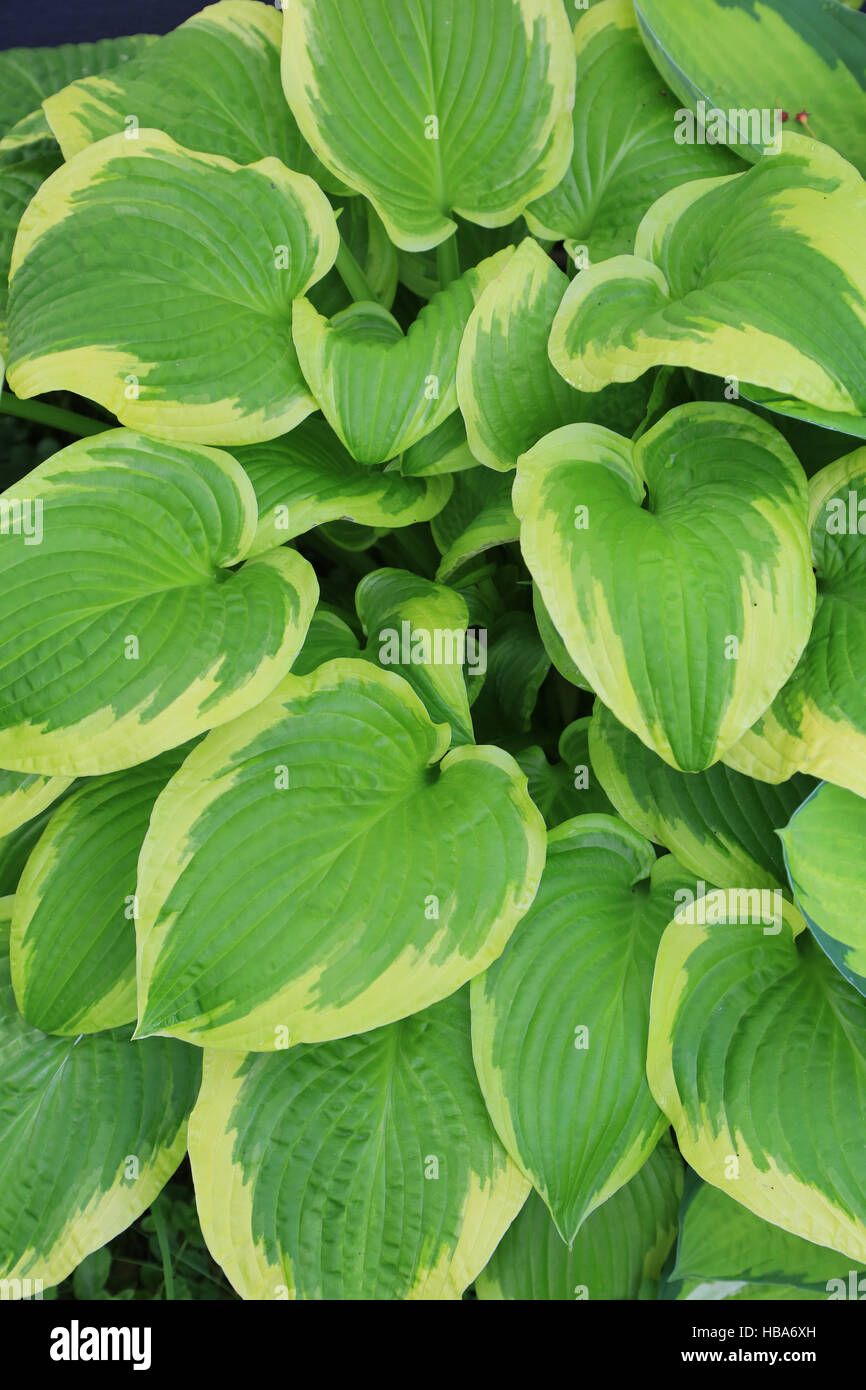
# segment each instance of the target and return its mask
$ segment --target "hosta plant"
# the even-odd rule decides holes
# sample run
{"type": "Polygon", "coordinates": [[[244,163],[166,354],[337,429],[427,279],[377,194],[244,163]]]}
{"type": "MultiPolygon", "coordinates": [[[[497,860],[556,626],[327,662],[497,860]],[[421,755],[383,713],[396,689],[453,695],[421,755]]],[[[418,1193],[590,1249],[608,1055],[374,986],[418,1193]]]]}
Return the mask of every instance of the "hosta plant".
{"type": "MultiPolygon", "coordinates": [[[[188,1153],[202,1238],[237,1295],[256,1300],[848,1298],[866,1266],[866,107],[866,17],[837,1],[617,0],[218,0],[166,35],[0,54],[0,332],[6,413],[29,420],[31,454],[6,457],[0,513],[0,1274],[3,1296],[104,1287],[112,1255],[94,1255],[146,1213],[188,1153]]],[[[147,1218],[163,1243],[167,1202],[147,1218]]]]}

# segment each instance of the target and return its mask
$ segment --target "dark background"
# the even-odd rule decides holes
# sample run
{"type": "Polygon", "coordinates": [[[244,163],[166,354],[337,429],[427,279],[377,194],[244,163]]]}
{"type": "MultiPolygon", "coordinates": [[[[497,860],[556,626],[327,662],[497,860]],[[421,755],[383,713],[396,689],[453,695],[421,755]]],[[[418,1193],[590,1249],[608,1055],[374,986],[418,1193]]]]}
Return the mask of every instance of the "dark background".
{"type": "MultiPolygon", "coordinates": [[[[0,50],[17,46],[35,46],[94,40],[101,37],[117,37],[135,33],[165,33],[202,8],[207,0],[131,0],[0,0],[0,50]]],[[[866,0],[861,7],[866,12],[866,0]]]]}
{"type": "Polygon", "coordinates": [[[119,37],[134,33],[164,33],[202,9],[209,0],[118,0],[0,0],[0,50],[20,46],[50,46],[62,43],[91,41],[104,37],[119,37]]]}

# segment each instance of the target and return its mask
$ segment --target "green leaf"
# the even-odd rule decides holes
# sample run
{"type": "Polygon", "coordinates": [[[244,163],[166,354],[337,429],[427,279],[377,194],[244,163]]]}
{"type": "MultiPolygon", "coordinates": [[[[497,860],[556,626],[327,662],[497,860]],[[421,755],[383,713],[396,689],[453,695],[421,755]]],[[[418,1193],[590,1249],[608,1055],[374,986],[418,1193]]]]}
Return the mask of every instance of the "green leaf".
{"type": "Polygon", "coordinates": [[[516,754],[516,760],[527,775],[530,796],[541,811],[550,830],[576,815],[613,814],[614,808],[599,783],[589,757],[588,734],[591,718],[583,717],[573,722],[563,731],[558,744],[559,761],[551,765],[540,747],[528,747],[516,754]]]}
{"type": "Polygon", "coordinates": [[[317,184],[270,158],[242,167],[220,156],[187,151],[158,130],[141,130],[133,142],[120,133],[97,143],[70,160],[44,183],[22,219],[13,251],[9,296],[10,387],[23,398],[58,388],[77,391],[111,410],[123,422],[163,438],[215,443],[250,443],[283,435],[316,407],[300,372],[290,333],[292,301],[325,274],[335,260],[339,237],[331,208],[317,184]]]}
{"type": "Polygon", "coordinates": [[[472,1067],[468,998],[463,990],[422,1013],[370,1032],[266,1057],[206,1051],[202,1091],[190,1124],[190,1148],[199,1214],[209,1249],[237,1290],[247,1299],[456,1300],[483,1266],[525,1200],[528,1185],[506,1155],[488,1118],[472,1067]]]}
{"type": "Polygon", "coordinates": [[[132,431],[114,429],[62,449],[3,494],[4,515],[20,520],[19,533],[6,535],[0,550],[0,762],[17,771],[83,776],[129,767],[232,718],[259,702],[287,673],[303,639],[319,591],[311,565],[296,553],[283,548],[255,558],[234,571],[247,554],[256,530],[255,495],[246,475],[228,454],[198,446],[159,443],[132,431]]]}
{"type": "Polygon", "coordinates": [[[806,112],[808,132],[816,139],[832,145],[866,173],[866,129],[862,118],[866,85],[866,20],[859,14],[845,12],[844,2],[859,8],[855,0],[817,4],[810,0],[692,0],[685,24],[679,0],[635,0],[635,11],[652,59],[672,88],[692,107],[702,98],[706,108],[724,112],[725,139],[734,142],[745,157],[753,159],[772,141],[772,133],[762,130],[759,116],[786,108],[792,114],[806,112]]]}
{"type": "Polygon", "coordinates": [[[212,1047],[268,1051],[299,1042],[321,1041],[390,1023],[451,993],[496,958],[534,897],[544,860],[544,827],[516,763],[498,748],[463,747],[447,752],[450,729],[432,723],[421,701],[404,679],[364,662],[337,659],[304,678],[290,677],[252,712],[200,743],[157,802],[139,862],[139,1036],[162,1032],[212,1047]]]}
{"type": "MultiPolygon", "coordinates": [[[[395,298],[398,281],[398,266],[397,251],[389,240],[382,223],[371,204],[364,199],[352,196],[342,201],[332,197],[331,202],[337,217],[342,245],[356,261],[374,298],[389,310],[395,298]]],[[[352,304],[352,298],[336,266],[309,291],[309,299],[320,313],[330,317],[352,304]]]]}
{"type": "Polygon", "coordinates": [[[282,17],[277,9],[247,0],[225,0],[208,6],[128,62],[106,74],[82,78],[47,99],[44,110],[67,161],[97,141],[126,130],[131,141],[141,128],[157,128],[190,150],[223,156],[243,166],[272,155],[295,172],[308,175],[329,191],[340,192],[346,187],[333,179],[307,145],[283,100],[280,75],[282,17]]]}
{"type": "MultiPolygon", "coordinates": [[[[791,1234],[777,1226],[761,1220],[718,1188],[706,1183],[688,1182],[680,1218],[680,1227],[675,1266],[668,1277],[672,1280],[694,1279],[710,1283],[721,1281],[742,1282],[782,1286],[829,1294],[831,1283],[841,1278],[847,1286],[850,1269],[849,1258],[791,1234]]],[[[855,1271],[855,1280],[862,1271],[855,1271]]]]}
{"type": "Polygon", "coordinates": [[[648,1089],[645,1068],[650,991],[657,946],[682,888],[694,894],[695,881],[670,855],[657,861],[651,845],[614,816],[594,815],[575,818],[549,833],[547,864],[535,902],[499,960],[472,985],[473,1047],[479,1078],[490,1114],[506,1147],[546,1202],[563,1239],[570,1244],[588,1216],[642,1168],[667,1126],[648,1089]]]}
{"type": "Polygon", "coordinates": [[[601,0],[579,17],[575,32],[577,80],[573,118],[574,150],[563,181],[526,209],[530,230],[555,240],[565,239],[569,253],[578,252],[582,267],[631,250],[638,225],[652,203],[661,195],[692,180],[736,172],[743,167],[738,157],[726,148],[694,139],[680,143],[677,102],[666,90],[642,43],[632,0],[601,0]]]}
{"type": "Polygon", "coordinates": [[[359,640],[349,625],[339,615],[320,604],[313,615],[302,647],[292,667],[293,674],[300,676],[308,675],[326,662],[341,657],[357,657],[361,654],[359,640]]]}
{"type": "Polygon", "coordinates": [[[573,661],[616,716],[672,766],[695,772],[708,767],[749,728],[793,670],[807,640],[815,601],[806,527],[806,478],[783,436],[738,406],[692,403],[672,410],[634,444],[598,425],[573,425],[553,432],[520,459],[513,494],[523,555],[548,613],[573,661]]]}
{"type": "Polygon", "coordinates": [[[419,0],[397,11],[390,0],[293,0],[284,13],[283,83],[296,120],[311,147],[333,173],[371,200],[395,245],[411,252],[436,246],[454,232],[453,213],[491,228],[512,221],[528,202],[559,182],[570,155],[574,70],[568,22],[560,0],[505,0],[493,11],[485,0],[419,0]]]}
{"type": "Polygon", "coordinates": [[[17,1005],[29,1023],[47,1033],[74,1035],[119,1027],[136,1019],[135,933],[137,862],[155,799],[191,749],[186,746],[163,754],[149,763],[101,778],[87,779],[53,814],[29,858],[15,898],[11,934],[11,974],[17,1005]]]}
{"type": "Polygon", "coordinates": [[[11,899],[0,906],[0,1139],[3,1156],[3,1182],[0,1191],[0,1274],[4,1279],[41,1280],[47,1285],[57,1285],[91,1252],[104,1245],[145,1211],[182,1159],[186,1149],[187,1121],[198,1090],[201,1064],[198,1052],[175,1042],[158,1039],[131,1046],[126,1029],[73,1039],[47,1036],[25,1022],[15,1007],[9,973],[8,940],[11,899]]]}
{"type": "Polygon", "coordinates": [[[533,583],[532,590],[534,615],[539,634],[554,667],[565,680],[581,689],[592,692],[589,684],[572,659],[545,606],[537,585],[533,583]]]}
{"type": "Polygon", "coordinates": [[[787,882],[783,856],[775,833],[814,789],[814,779],[799,774],[777,787],[737,773],[720,761],[701,773],[683,773],[669,766],[627,729],[597,700],[590,728],[590,754],[600,782],[619,813],[635,830],[669,849],[691,872],[722,888],[735,888],[745,883],[755,887],[779,887],[787,882]]]}
{"type": "Polygon", "coordinates": [[[810,637],[798,665],[769,708],[736,745],[725,752],[725,760],[737,770],[775,783],[801,770],[866,795],[866,559],[862,538],[866,531],[866,450],[864,446],[813,475],[809,485],[809,519],[813,565],[817,576],[817,604],[810,637]]]}
{"type": "Polygon", "coordinates": [[[157,40],[154,35],[136,35],[120,38],[99,40],[95,42],[33,48],[11,48],[0,54],[0,135],[5,135],[11,127],[39,107],[43,99],[87,73],[99,73],[131,59],[157,40]]]}
{"type": "Polygon", "coordinates": [[[570,1249],[562,1240],[542,1200],[533,1192],[474,1284],[479,1300],[561,1301],[635,1300],[656,1298],[661,1270],[676,1234],[678,1208],[684,1169],[669,1139],[665,1136],[634,1177],[588,1217],[570,1249]]]}
{"type": "Polygon", "coordinates": [[[0,837],[7,836],[51,806],[71,785],[72,777],[53,777],[9,771],[0,769],[0,837]]]}
{"type": "Polygon", "coordinates": [[[863,866],[866,837],[866,801],[848,790],[823,782],[779,832],[784,849],[786,867],[795,899],[814,937],[840,971],[861,994],[866,994],[866,877],[863,866]]]}
{"type": "Polygon", "coordinates": [[[485,637],[486,648],[485,659],[486,673],[483,686],[473,706],[475,720],[483,719],[489,727],[497,729],[500,741],[504,741],[510,732],[524,733],[529,731],[541,687],[550,669],[550,659],[542,642],[531,614],[520,611],[507,611],[496,619],[485,637]]]}
{"type": "Polygon", "coordinates": [[[455,411],[432,431],[407,448],[400,460],[400,471],[405,476],[427,476],[460,472],[477,467],[479,462],[470,451],[467,440],[465,423],[459,411],[455,411]]]}
{"type": "Polygon", "coordinates": [[[293,337],[301,369],[326,419],[354,458],[368,464],[388,461],[438,427],[457,409],[456,377],[458,352],[464,328],[478,296],[508,261],[510,247],[465,273],[423,307],[405,335],[397,320],[381,305],[370,300],[354,304],[328,321],[305,299],[298,300],[293,309],[293,337]]]}
{"type": "Polygon", "coordinates": [[[581,393],[569,386],[552,366],[546,349],[554,317],[569,283],[567,277],[532,238],[525,239],[490,284],[485,288],[469,318],[460,348],[457,370],[457,391],[471,452],[488,467],[506,471],[515,467],[518,457],[546,433],[559,426],[578,421],[593,421],[632,434],[644,414],[650,381],[611,387],[599,393],[581,393]]]}
{"type": "Polygon", "coordinates": [[[866,237],[866,187],[856,170],[832,150],[795,134],[784,134],[780,153],[765,155],[756,166],[741,174],[687,184],[666,194],[651,207],[637,230],[634,256],[619,256],[578,274],[567,291],[552,327],[549,352],[555,367],[579,390],[597,390],[613,381],[631,381],[656,364],[683,366],[770,389],[840,415],[866,416],[866,264],[855,249],[866,237]]]}
{"type": "Polygon", "coordinates": [[[8,294],[8,275],[13,245],[18,226],[28,204],[44,181],[59,165],[60,157],[47,152],[23,159],[4,159],[0,165],[0,360],[8,357],[8,343],[6,331],[6,314],[8,294]]]}
{"type": "Polygon", "coordinates": [[[860,1264],[866,1264],[866,1163],[861,1116],[866,1097],[866,1004],[816,945],[797,912],[776,892],[769,910],[769,890],[716,890],[696,903],[683,905],[662,937],[653,982],[647,1073],[654,1097],[674,1126],[681,1153],[698,1174],[763,1219],[805,1239],[839,1250],[860,1264]]]}
{"type": "Polygon", "coordinates": [[[395,470],[380,471],[357,463],[323,420],[316,416],[304,421],[280,439],[235,448],[233,452],[254,487],[258,508],[258,526],[249,554],[257,555],[325,523],[342,519],[374,527],[393,528],[429,520],[444,507],[452,491],[448,478],[417,479],[404,477],[395,470]]]}
{"type": "Polygon", "coordinates": [[[404,570],[380,568],[364,577],[356,591],[356,606],[367,640],[367,655],[382,667],[403,677],[421,698],[433,723],[450,725],[452,746],[475,743],[464,671],[479,674],[477,667],[486,668],[486,634],[468,633],[469,615],[466,601],[458,592],[404,570]]]}
{"type": "Polygon", "coordinates": [[[511,478],[478,468],[455,476],[453,496],[431,524],[432,536],[443,557],[435,575],[439,582],[469,584],[479,557],[488,549],[519,540],[519,524],[511,505],[511,478]]]}

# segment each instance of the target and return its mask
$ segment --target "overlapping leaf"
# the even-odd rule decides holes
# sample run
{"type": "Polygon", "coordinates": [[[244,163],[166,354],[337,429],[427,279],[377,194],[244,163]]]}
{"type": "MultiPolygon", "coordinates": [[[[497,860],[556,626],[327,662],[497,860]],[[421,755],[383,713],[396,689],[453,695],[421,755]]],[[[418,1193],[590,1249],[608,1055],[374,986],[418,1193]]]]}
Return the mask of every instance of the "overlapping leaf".
{"type": "Polygon", "coordinates": [[[785,860],[795,898],[814,936],[836,966],[861,994],[866,994],[866,800],[845,789],[824,782],[800,808],[780,835],[784,846],[785,860]]]}
{"type": "Polygon", "coordinates": [[[657,363],[686,366],[770,389],[778,395],[774,408],[782,409],[782,396],[791,396],[838,417],[866,416],[866,267],[856,249],[866,234],[866,185],[855,169],[831,149],[798,135],[785,134],[778,154],[768,154],[745,173],[683,185],[657,200],[638,227],[634,256],[618,256],[582,272],[571,284],[554,321],[550,342],[551,359],[558,370],[579,390],[597,390],[613,381],[632,381],[657,363]]]}
{"type": "Polygon", "coordinates": [[[447,478],[416,479],[404,477],[395,469],[379,470],[357,464],[322,418],[312,417],[281,438],[236,448],[233,453],[255,488],[258,510],[258,526],[249,554],[255,555],[278,546],[318,525],[341,519],[375,527],[393,528],[429,520],[445,506],[452,489],[447,478]]]}
{"type": "Polygon", "coordinates": [[[677,890],[695,891],[695,881],[670,855],[657,861],[650,844],[615,817],[596,815],[575,818],[549,833],[547,864],[535,904],[499,960],[472,985],[474,1056],[487,1106],[503,1142],[547,1203],[562,1238],[571,1243],[585,1219],[642,1168],[667,1126],[647,1086],[645,1068],[650,989],[658,941],[674,910],[677,890]]]}
{"type": "Polygon", "coordinates": [[[614,814],[614,808],[604,791],[590,761],[589,748],[590,717],[584,717],[568,725],[558,740],[559,761],[550,763],[541,748],[531,746],[516,754],[516,759],[527,776],[530,795],[544,816],[548,829],[578,815],[614,814]]]}
{"type": "Polygon", "coordinates": [[[283,99],[280,76],[282,20],[278,9],[246,0],[221,0],[208,6],[128,62],[107,73],[79,79],[47,99],[43,108],[67,160],[97,141],[124,131],[134,140],[140,128],[157,128],[188,149],[224,156],[242,165],[273,155],[291,170],[308,175],[329,191],[339,192],[344,186],[334,180],[308,147],[283,99]]]}
{"type": "Polygon", "coordinates": [[[403,677],[421,698],[433,722],[450,724],[453,746],[475,742],[465,672],[486,666],[486,632],[483,641],[479,632],[468,633],[469,613],[465,599],[456,591],[405,570],[381,569],[366,575],[356,590],[356,606],[367,640],[367,653],[383,667],[403,677]]]}
{"type": "Polygon", "coordinates": [[[71,784],[71,777],[54,777],[0,770],[0,835],[5,837],[52,805],[71,784]]]}
{"type": "Polygon", "coordinates": [[[460,348],[457,371],[457,392],[472,453],[490,468],[508,471],[514,467],[519,456],[546,433],[559,426],[578,421],[594,421],[631,435],[643,415],[649,390],[649,381],[613,387],[596,394],[575,391],[551,365],[546,348],[554,316],[568,286],[568,278],[532,238],[526,238],[483,293],[469,318],[460,348]]]}
{"type": "Polygon", "coordinates": [[[776,834],[814,788],[814,779],[798,774],[777,787],[739,774],[720,762],[700,773],[681,773],[659,758],[597,700],[590,729],[590,754],[601,784],[622,817],[640,833],[671,850],[684,865],[700,877],[722,888],[736,888],[745,883],[757,887],[779,887],[787,881],[782,853],[776,834]]]}
{"type": "Polygon", "coordinates": [[[449,583],[470,583],[475,572],[484,566],[484,552],[493,547],[517,541],[519,537],[519,523],[511,506],[511,479],[485,469],[477,469],[456,475],[452,497],[440,513],[432,520],[431,531],[442,556],[436,575],[437,581],[449,583]]]}
{"type": "Polygon", "coordinates": [[[69,776],[94,774],[129,767],[232,718],[260,701],[285,676],[302,641],[319,592],[312,566],[295,552],[281,548],[242,564],[255,534],[257,516],[253,488],[240,466],[223,451],[154,441],[133,431],[115,429],[61,450],[2,495],[3,513],[19,531],[5,535],[0,546],[0,761],[12,770],[69,776]]]}
{"type": "Polygon", "coordinates": [[[160,1039],[131,1045],[128,1028],[75,1039],[47,1036],[25,1022],[16,1008],[8,970],[10,899],[0,907],[0,1142],[3,1158],[3,1182],[0,1188],[0,1275],[6,1280],[42,1280],[47,1287],[59,1283],[91,1252],[115,1236],[145,1211],[182,1159],[186,1149],[188,1117],[196,1097],[201,1070],[200,1053],[179,1043],[160,1039]]]}
{"type": "MultiPolygon", "coordinates": [[[[695,1181],[688,1184],[683,1201],[675,1265],[668,1276],[672,1280],[698,1280],[706,1285],[720,1282],[765,1285],[770,1298],[776,1288],[831,1295],[840,1279],[847,1289],[850,1270],[850,1258],[801,1238],[755,1216],[743,1206],[712,1185],[695,1181]]],[[[862,1272],[858,1270],[853,1273],[856,1281],[862,1272]]]]}
{"type": "Polygon", "coordinates": [[[811,478],[809,486],[809,515],[813,563],[817,578],[817,605],[810,637],[798,665],[767,711],[724,757],[733,768],[776,783],[801,770],[866,795],[866,497],[866,448],[860,448],[831,464],[811,478]]]}
{"type": "Polygon", "coordinates": [[[686,23],[678,0],[635,0],[635,11],[651,57],[672,88],[694,108],[701,99],[707,109],[721,112],[721,127],[744,155],[753,158],[772,141],[776,125],[766,117],[776,115],[781,124],[782,110],[802,118],[815,138],[835,147],[866,174],[866,136],[862,116],[866,78],[866,19],[843,8],[860,9],[854,0],[816,4],[811,0],[698,0],[689,6],[686,23]]]}
{"type": "Polygon", "coordinates": [[[339,237],[331,207],[315,182],[270,158],[242,167],[221,156],[188,151],[157,130],[140,130],[136,141],[113,135],[78,154],[44,183],[23,217],[13,250],[9,298],[10,386],[20,397],[60,388],[78,391],[113,411],[122,422],[159,437],[214,443],[250,443],[284,434],[316,407],[299,370],[290,332],[292,301],[325,274],[335,259],[339,237]]]}
{"type": "Polygon", "coordinates": [[[759,890],[718,890],[693,904],[684,904],[662,937],[653,983],[647,1073],[654,1097],[674,1125],[680,1150],[698,1174],[760,1217],[802,1238],[836,1249],[863,1265],[866,1261],[866,1162],[861,1119],[866,1098],[866,1001],[838,972],[803,927],[802,918],[786,903],[765,903],[759,890]]]}
{"type": "Polygon", "coordinates": [[[661,194],[693,180],[734,173],[743,167],[739,158],[725,147],[701,139],[699,133],[678,123],[677,101],[665,88],[642,43],[632,0],[600,0],[580,15],[575,31],[577,82],[573,117],[574,147],[570,165],[561,183],[526,209],[530,229],[555,240],[564,238],[570,251],[579,249],[588,264],[631,251],[640,219],[661,194]]]}
{"type": "Polygon", "coordinates": [[[479,1300],[566,1301],[590,1301],[655,1299],[661,1270],[675,1236],[683,1168],[670,1140],[665,1136],[635,1176],[587,1218],[570,1249],[562,1240],[542,1200],[533,1192],[474,1284],[479,1300]]]}
{"type": "Polygon", "coordinates": [[[47,1033],[78,1035],[122,1026],[136,1019],[135,934],[137,861],[155,799],[190,749],[173,749],[140,766],[102,778],[89,779],[54,812],[29,857],[15,897],[11,936],[11,974],[17,1005],[29,1023],[47,1033]]]}
{"type": "Polygon", "coordinates": [[[0,54],[0,136],[5,136],[12,126],[35,111],[46,97],[86,74],[100,73],[132,59],[157,40],[154,35],[135,35],[126,37],[99,40],[95,42],[28,48],[11,48],[0,54]]]}
{"type": "Polygon", "coordinates": [[[575,664],[616,716],[671,765],[690,772],[705,769],[742,735],[791,674],[808,637],[815,600],[806,526],[806,478],[792,451],[779,433],[738,407],[694,403],[672,410],[635,444],[598,425],[574,425],[553,432],[520,459],[513,494],[523,555],[549,615],[575,664]]]}
{"type": "Polygon", "coordinates": [[[502,1148],[487,1115],[472,1066],[468,999],[465,990],[412,1017],[365,1034],[267,1056],[206,1052],[203,1087],[190,1127],[190,1148],[199,1214],[209,1248],[241,1295],[248,1299],[430,1300],[457,1299],[481,1269],[525,1199],[528,1185],[502,1148]]]}

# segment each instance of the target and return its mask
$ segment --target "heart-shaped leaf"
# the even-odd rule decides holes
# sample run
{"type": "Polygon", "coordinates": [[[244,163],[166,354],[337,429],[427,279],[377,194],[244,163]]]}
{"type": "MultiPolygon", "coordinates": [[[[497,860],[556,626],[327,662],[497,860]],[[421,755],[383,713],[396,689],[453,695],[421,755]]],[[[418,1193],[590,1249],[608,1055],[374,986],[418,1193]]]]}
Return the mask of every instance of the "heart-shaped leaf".
{"type": "Polygon", "coordinates": [[[866,1098],[866,1002],[839,973],[804,928],[801,916],[775,893],[772,911],[765,911],[764,890],[720,890],[681,908],[662,937],[653,984],[647,1073],[654,1097],[674,1125],[681,1153],[701,1176],[762,1218],[798,1236],[843,1252],[859,1264],[866,1264],[866,1158],[861,1117],[866,1098]]]}
{"type": "Polygon", "coordinates": [[[742,772],[774,782],[790,777],[796,771],[806,771],[866,796],[866,553],[862,539],[866,533],[866,446],[838,460],[814,475],[809,484],[809,515],[812,553],[818,592],[815,616],[809,640],[797,667],[772,704],[734,747],[725,752],[725,761],[742,772]]]}
{"type": "Polygon", "coordinates": [[[43,183],[24,216],[13,248],[9,303],[9,384],[20,397],[55,389],[75,390],[111,410],[124,423],[159,437],[218,444],[254,442],[284,434],[316,407],[299,370],[290,330],[293,300],[324,275],[335,260],[339,238],[332,210],[318,186],[305,175],[293,173],[275,158],[242,167],[220,156],[188,151],[159,131],[140,130],[135,141],[119,133],[85,149],[43,183]],[[128,236],[116,236],[118,206],[123,206],[128,236]]]}
{"type": "Polygon", "coordinates": [[[424,480],[404,477],[394,469],[380,471],[357,463],[323,420],[313,416],[279,439],[235,448],[233,453],[254,486],[258,508],[258,526],[249,554],[255,555],[278,546],[318,525],[342,519],[373,527],[393,528],[430,520],[448,502],[452,485],[446,477],[424,480]]]}
{"type": "Polygon", "coordinates": [[[567,291],[552,327],[549,352],[556,368],[579,390],[597,390],[613,381],[631,381],[659,363],[683,366],[770,389],[842,416],[866,416],[866,264],[857,249],[866,237],[866,185],[855,169],[830,148],[793,134],[783,135],[779,154],[768,154],[743,174],[682,185],[660,198],[647,213],[637,231],[634,255],[615,257],[578,274],[567,291]]]}
{"type": "Polygon", "coordinates": [[[447,752],[450,730],[433,722],[407,682],[366,662],[337,659],[305,678],[290,677],[252,712],[200,743],[157,801],[139,864],[139,1036],[162,1032],[211,1046],[262,1051],[364,1031],[405,1016],[452,992],[496,958],[535,895],[544,859],[544,827],[516,763],[498,748],[464,747],[447,752]]]}
{"type": "Polygon", "coordinates": [[[525,1200],[528,1186],[503,1149],[487,1116],[472,1065],[467,994],[463,990],[428,1010],[371,1032],[268,1056],[205,1052],[203,1087],[190,1124],[190,1150],[199,1216],[208,1246],[238,1292],[247,1299],[430,1300],[457,1299],[481,1269],[525,1200]]]}
{"type": "Polygon", "coordinates": [[[669,849],[690,871],[721,888],[735,888],[745,883],[758,887],[778,887],[787,882],[782,852],[775,833],[814,789],[814,779],[798,774],[777,787],[737,773],[720,761],[701,773],[683,773],[669,766],[620,723],[602,703],[596,700],[590,730],[590,755],[600,781],[619,814],[640,833],[669,849]]]}
{"type": "Polygon", "coordinates": [[[589,420],[614,427],[630,435],[643,417],[649,390],[649,380],[623,386],[615,385],[600,393],[580,393],[569,386],[550,363],[547,348],[552,322],[569,282],[566,276],[532,238],[525,238],[492,283],[485,288],[469,318],[460,347],[457,370],[457,392],[472,454],[489,467],[506,471],[515,467],[518,457],[546,433],[566,423],[589,420]]]}
{"type": "Polygon", "coordinates": [[[866,800],[848,790],[827,783],[821,784],[779,833],[784,847],[785,861],[795,899],[813,935],[839,970],[862,994],[866,994],[866,878],[863,867],[866,848],[866,800]]]}
{"type": "Polygon", "coordinates": [[[553,432],[520,459],[513,494],[523,554],[550,617],[574,662],[615,715],[672,766],[695,772],[708,767],[747,730],[791,673],[808,637],[815,601],[806,525],[806,478],[790,447],[776,430],[736,406],[693,403],[674,409],[635,443],[597,425],[574,425],[553,432]]]}
{"type": "Polygon", "coordinates": [[[456,372],[459,346],[469,315],[482,290],[496,277],[510,256],[510,247],[465,273],[424,306],[406,334],[392,315],[381,305],[371,301],[357,302],[328,321],[304,298],[294,304],[293,337],[302,371],[326,419],[354,458],[364,463],[380,463],[390,459],[437,428],[457,407],[456,372]]]}
{"type": "Polygon", "coordinates": [[[396,245],[410,251],[436,246],[455,231],[451,212],[488,227],[511,222],[529,201],[559,182],[570,156],[574,69],[569,26],[561,0],[502,0],[493,10],[487,0],[421,0],[410,9],[395,9],[392,0],[293,0],[284,14],[283,83],[296,120],[312,149],[334,174],[371,200],[396,245]]]}
{"type": "Polygon", "coordinates": [[[481,1300],[561,1301],[656,1299],[661,1270],[676,1234],[678,1209],[684,1168],[669,1138],[665,1136],[636,1175],[588,1217],[570,1249],[562,1240],[542,1200],[533,1192],[474,1284],[481,1300]]]}
{"type": "Polygon", "coordinates": [[[641,1169],[667,1126],[646,1084],[645,1067],[650,991],[657,946],[683,888],[693,895],[696,881],[670,855],[657,861],[650,844],[615,817],[596,815],[574,818],[549,834],[547,864],[534,905],[498,961],[472,984],[473,1046],[477,1070],[490,1114],[505,1145],[547,1203],[562,1238],[570,1244],[586,1218],[641,1169]]]}
{"type": "Polygon", "coordinates": [[[131,430],[113,430],[73,444],[43,463],[2,495],[3,513],[12,523],[0,546],[0,762],[17,771],[83,776],[129,767],[232,718],[259,702],[285,676],[300,646],[319,591],[312,566],[294,551],[278,549],[235,568],[247,556],[258,518],[252,486],[238,463],[220,450],[157,442],[131,430]]]}
{"type": "Polygon", "coordinates": [[[695,138],[681,140],[676,99],[666,91],[640,37],[632,0],[598,0],[578,18],[575,34],[577,81],[573,114],[574,146],[569,168],[560,184],[529,206],[526,214],[531,230],[554,240],[565,239],[569,252],[576,254],[581,268],[631,250],[639,222],[653,202],[663,194],[690,181],[736,172],[743,167],[737,156],[724,147],[695,138]]]}
{"type": "Polygon", "coordinates": [[[0,905],[0,1139],[3,1157],[3,1182],[0,1186],[0,1275],[5,1280],[41,1280],[49,1286],[59,1283],[92,1251],[104,1245],[145,1211],[184,1157],[188,1117],[196,1097],[201,1071],[200,1055],[193,1049],[160,1038],[131,1045],[128,1029],[75,1038],[50,1037],[27,1024],[15,1006],[9,972],[9,923],[11,899],[0,905]]]}

